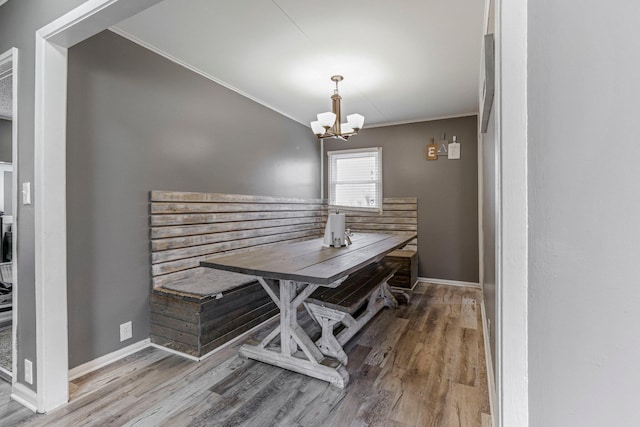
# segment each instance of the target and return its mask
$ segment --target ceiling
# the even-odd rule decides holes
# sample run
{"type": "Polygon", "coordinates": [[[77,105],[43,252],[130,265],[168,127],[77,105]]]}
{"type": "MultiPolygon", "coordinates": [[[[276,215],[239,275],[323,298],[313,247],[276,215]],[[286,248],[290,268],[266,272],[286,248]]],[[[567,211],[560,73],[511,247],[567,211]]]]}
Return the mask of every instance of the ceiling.
{"type": "Polygon", "coordinates": [[[307,126],[317,113],[331,110],[330,97],[335,87],[329,76],[340,74],[345,77],[340,87],[343,117],[356,112],[366,116],[365,126],[412,122],[447,117],[474,114],[478,111],[478,87],[482,33],[483,0],[329,0],[319,1],[297,0],[166,0],[118,24],[113,30],[307,126]]]}

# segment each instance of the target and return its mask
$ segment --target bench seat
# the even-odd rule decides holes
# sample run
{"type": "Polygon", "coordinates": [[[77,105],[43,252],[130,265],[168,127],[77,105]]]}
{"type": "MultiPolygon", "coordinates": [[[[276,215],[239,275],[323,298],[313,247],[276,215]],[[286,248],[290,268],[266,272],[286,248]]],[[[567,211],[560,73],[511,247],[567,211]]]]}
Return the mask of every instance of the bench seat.
{"type": "Polygon", "coordinates": [[[221,297],[227,292],[246,284],[254,282],[258,279],[254,276],[207,268],[199,267],[192,270],[192,274],[174,281],[163,284],[162,289],[190,295],[205,296],[216,296],[221,297]]]}
{"type": "Polygon", "coordinates": [[[320,326],[322,330],[322,335],[316,343],[323,354],[337,359],[347,365],[347,356],[343,349],[344,345],[371,319],[384,307],[397,308],[398,304],[388,285],[388,281],[394,274],[398,267],[390,263],[374,263],[350,276],[336,288],[319,288],[311,294],[304,303],[307,310],[320,326]]]}
{"type": "Polygon", "coordinates": [[[184,277],[174,282],[170,282],[161,287],[153,289],[151,295],[150,335],[153,343],[197,357],[203,356],[207,353],[277,314],[278,308],[262,288],[256,278],[252,276],[200,267],[193,270],[193,275],[184,277]]]}
{"type": "Polygon", "coordinates": [[[337,288],[320,287],[307,298],[307,301],[323,307],[326,307],[353,315],[367,301],[374,290],[393,276],[397,268],[389,264],[382,264],[374,263],[355,273],[350,276],[341,284],[337,288]]]}

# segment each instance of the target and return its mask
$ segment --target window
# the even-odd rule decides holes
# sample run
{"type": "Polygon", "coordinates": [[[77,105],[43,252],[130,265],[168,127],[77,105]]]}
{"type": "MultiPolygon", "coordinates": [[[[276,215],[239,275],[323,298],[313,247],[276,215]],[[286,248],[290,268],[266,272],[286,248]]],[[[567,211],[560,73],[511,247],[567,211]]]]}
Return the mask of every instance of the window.
{"type": "Polygon", "coordinates": [[[381,147],[363,149],[334,151],[328,152],[329,206],[360,208],[382,211],[382,168],[381,147]]]}

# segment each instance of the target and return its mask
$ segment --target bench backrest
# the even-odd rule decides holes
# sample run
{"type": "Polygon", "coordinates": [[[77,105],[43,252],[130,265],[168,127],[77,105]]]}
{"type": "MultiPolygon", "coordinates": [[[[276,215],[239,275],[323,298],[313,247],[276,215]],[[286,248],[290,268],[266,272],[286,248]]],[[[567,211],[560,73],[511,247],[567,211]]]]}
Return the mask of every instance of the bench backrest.
{"type": "Polygon", "coordinates": [[[237,253],[282,242],[294,242],[322,236],[324,229],[323,215],[325,211],[323,201],[319,199],[300,199],[230,194],[150,191],[151,261],[152,287],[162,287],[164,283],[176,281],[193,274],[193,269],[198,268],[200,261],[217,255],[237,253]]]}
{"type": "MultiPolygon", "coordinates": [[[[413,232],[417,233],[418,228],[417,224],[418,218],[418,203],[417,198],[413,197],[407,198],[383,198],[383,212],[381,213],[358,210],[340,209],[345,215],[346,227],[350,229],[354,232],[381,233],[393,234],[398,233],[413,232]]],[[[417,241],[413,241],[411,245],[417,245],[417,241]]]]}
{"type": "MultiPolygon", "coordinates": [[[[219,255],[237,253],[282,242],[294,242],[323,236],[328,209],[322,199],[304,199],[228,194],[161,191],[150,191],[151,263],[152,284],[154,288],[192,276],[200,261],[219,255]]],[[[387,233],[417,232],[417,198],[384,198],[382,213],[351,210],[340,210],[346,214],[346,226],[356,233],[360,232],[387,233]]]]}

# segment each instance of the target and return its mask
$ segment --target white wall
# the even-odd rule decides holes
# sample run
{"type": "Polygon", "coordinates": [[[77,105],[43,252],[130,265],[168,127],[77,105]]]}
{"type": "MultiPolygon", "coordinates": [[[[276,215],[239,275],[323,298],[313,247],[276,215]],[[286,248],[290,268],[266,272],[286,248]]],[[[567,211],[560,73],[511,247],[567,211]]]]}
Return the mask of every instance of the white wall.
{"type": "Polygon", "coordinates": [[[529,2],[528,31],[529,53],[529,245],[529,381],[530,425],[544,427],[563,426],[640,426],[638,411],[640,399],[640,181],[640,77],[640,3],[636,0],[618,0],[604,3],[592,0],[540,0],[529,2]]]}

